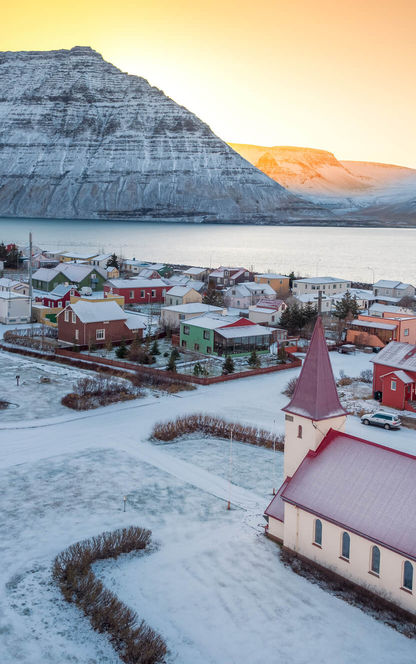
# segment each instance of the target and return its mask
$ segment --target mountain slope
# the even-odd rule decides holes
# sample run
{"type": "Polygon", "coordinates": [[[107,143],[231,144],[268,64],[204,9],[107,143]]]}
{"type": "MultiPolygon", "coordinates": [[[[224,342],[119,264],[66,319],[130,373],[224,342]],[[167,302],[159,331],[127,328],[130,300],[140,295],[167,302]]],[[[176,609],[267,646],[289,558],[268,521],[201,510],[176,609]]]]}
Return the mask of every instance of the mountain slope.
{"type": "Polygon", "coordinates": [[[373,220],[383,224],[412,224],[416,223],[416,170],[394,165],[353,161],[340,161],[330,152],[308,148],[286,147],[267,147],[239,144],[229,144],[254,165],[296,195],[300,195],[320,205],[326,206],[336,212],[338,216],[353,213],[354,219],[364,221],[373,220]]]}
{"type": "Polygon", "coordinates": [[[215,135],[202,121],[141,78],[123,73],[88,47],[76,47],[70,50],[39,52],[5,52],[0,54],[0,216],[59,218],[109,218],[267,223],[329,221],[333,218],[331,213],[289,192],[251,165],[215,135]]]}

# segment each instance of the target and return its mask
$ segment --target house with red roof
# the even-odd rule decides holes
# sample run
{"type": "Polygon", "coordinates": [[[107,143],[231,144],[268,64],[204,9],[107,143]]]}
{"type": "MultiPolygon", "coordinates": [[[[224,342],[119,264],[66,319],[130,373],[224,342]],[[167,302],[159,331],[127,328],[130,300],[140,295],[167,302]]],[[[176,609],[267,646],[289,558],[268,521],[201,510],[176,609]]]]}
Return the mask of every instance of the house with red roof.
{"type": "Polygon", "coordinates": [[[416,412],[416,345],[391,341],[372,361],[374,365],[373,372],[373,392],[375,397],[381,401],[382,405],[401,410],[416,412]]]}
{"type": "Polygon", "coordinates": [[[267,535],[282,544],[286,550],[326,571],[363,588],[387,603],[416,616],[416,514],[416,457],[345,433],[346,413],[340,403],[325,341],[322,322],[318,319],[293,397],[284,409],[285,415],[284,482],[265,511],[267,535]]]}

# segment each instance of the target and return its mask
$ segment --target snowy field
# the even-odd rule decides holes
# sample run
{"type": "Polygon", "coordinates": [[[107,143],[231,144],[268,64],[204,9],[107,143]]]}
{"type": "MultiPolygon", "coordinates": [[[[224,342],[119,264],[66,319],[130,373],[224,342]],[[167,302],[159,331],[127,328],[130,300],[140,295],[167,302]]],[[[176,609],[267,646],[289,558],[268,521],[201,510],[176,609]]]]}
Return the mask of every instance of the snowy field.
{"type": "MultiPolygon", "coordinates": [[[[153,529],[154,551],[101,564],[96,568],[104,582],[168,641],[170,664],[257,664],[262,662],[340,664],[415,664],[416,643],[300,577],[280,563],[277,546],[263,536],[263,512],[269,501],[274,483],[282,479],[282,454],[234,442],[232,452],[231,512],[225,509],[229,496],[229,442],[195,438],[167,444],[150,444],[147,439],[155,422],[191,412],[212,412],[229,419],[283,431],[284,417],[280,410],[288,401],[281,393],[289,378],[298,375],[299,369],[206,387],[178,395],[151,397],[82,414],[66,411],[48,419],[23,422],[15,409],[15,421],[0,422],[0,553],[0,642],[1,664],[86,664],[118,664],[118,659],[104,636],[95,634],[78,610],[62,601],[49,576],[53,557],[74,541],[131,523],[153,529]],[[122,511],[123,495],[127,495],[127,512],[122,511]]],[[[416,454],[416,434],[411,430],[392,432],[362,426],[357,418],[348,417],[347,431],[416,454]]],[[[341,369],[353,377],[370,366],[368,354],[346,355],[330,354],[337,377],[341,369]]],[[[14,363],[15,355],[6,355],[14,363]]]]}

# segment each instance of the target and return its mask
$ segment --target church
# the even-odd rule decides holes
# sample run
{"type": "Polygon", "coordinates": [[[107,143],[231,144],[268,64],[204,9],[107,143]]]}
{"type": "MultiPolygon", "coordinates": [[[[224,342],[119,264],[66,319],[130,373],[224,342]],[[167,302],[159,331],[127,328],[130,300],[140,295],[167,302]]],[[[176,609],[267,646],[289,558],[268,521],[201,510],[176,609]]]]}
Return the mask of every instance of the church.
{"type": "Polygon", "coordinates": [[[415,616],[416,609],[416,457],[345,433],[346,413],[340,403],[321,321],[319,317],[291,402],[283,409],[285,416],[284,482],[265,511],[267,535],[293,554],[357,585],[415,616]]]}

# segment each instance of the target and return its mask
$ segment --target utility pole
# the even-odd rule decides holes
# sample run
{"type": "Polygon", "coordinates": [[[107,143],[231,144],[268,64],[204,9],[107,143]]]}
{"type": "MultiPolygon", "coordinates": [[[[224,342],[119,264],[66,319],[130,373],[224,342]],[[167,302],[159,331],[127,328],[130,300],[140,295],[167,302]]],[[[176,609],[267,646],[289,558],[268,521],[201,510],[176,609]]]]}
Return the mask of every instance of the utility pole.
{"type": "Polygon", "coordinates": [[[322,292],[320,289],[318,292],[318,316],[321,316],[322,312],[322,292]]]}
{"type": "MultiPolygon", "coordinates": [[[[30,318],[31,324],[32,336],[33,338],[33,334],[32,311],[33,295],[32,272],[32,234],[30,231],[29,236],[29,296],[30,318]]],[[[43,348],[43,343],[42,346],[43,348]]]]}

